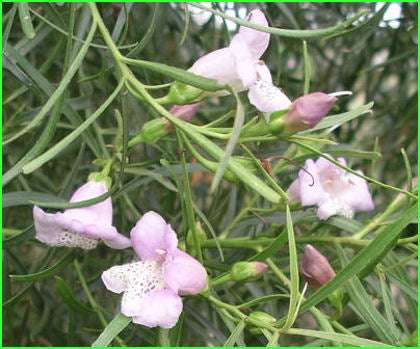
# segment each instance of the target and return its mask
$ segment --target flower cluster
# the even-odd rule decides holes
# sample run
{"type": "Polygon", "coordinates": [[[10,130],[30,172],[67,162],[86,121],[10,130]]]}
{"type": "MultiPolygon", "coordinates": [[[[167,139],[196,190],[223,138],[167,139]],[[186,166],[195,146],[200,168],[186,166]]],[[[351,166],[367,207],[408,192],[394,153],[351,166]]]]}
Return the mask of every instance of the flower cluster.
{"type": "MultiPolygon", "coordinates": [[[[68,209],[61,213],[50,214],[35,206],[33,210],[36,234],[37,239],[51,246],[77,247],[87,250],[95,248],[100,240],[110,247],[120,249],[132,246],[141,260],[124,265],[115,266],[102,273],[102,279],[105,285],[110,291],[118,293],[124,292],[121,305],[121,311],[124,315],[133,317],[133,322],[151,327],[160,326],[164,328],[170,328],[175,325],[182,310],[182,301],[179,295],[191,295],[199,293],[207,287],[207,273],[203,266],[194,258],[177,248],[178,240],[176,234],[160,215],[151,211],[143,215],[131,232],[130,239],[120,234],[112,224],[112,209],[111,198],[107,199],[101,202],[87,207],[68,209]]],[[[69,202],[78,202],[95,198],[107,192],[106,184],[102,182],[90,181],[78,189],[71,198],[69,202]]]]}
{"type": "MultiPolygon", "coordinates": [[[[269,33],[261,31],[245,26],[241,26],[238,33],[233,37],[229,46],[209,53],[198,59],[189,70],[198,75],[217,80],[221,84],[228,84],[238,91],[248,89],[248,97],[251,104],[264,114],[266,121],[270,123],[270,114],[279,111],[285,111],[283,118],[284,125],[282,130],[286,135],[314,127],[328,112],[336,100],[336,97],[320,92],[315,92],[297,98],[293,103],[284,92],[273,84],[272,77],[269,69],[264,62],[260,59],[268,47],[270,37],[269,33]]],[[[257,8],[249,13],[246,19],[249,23],[268,27],[268,23],[262,11],[257,8]]]]}

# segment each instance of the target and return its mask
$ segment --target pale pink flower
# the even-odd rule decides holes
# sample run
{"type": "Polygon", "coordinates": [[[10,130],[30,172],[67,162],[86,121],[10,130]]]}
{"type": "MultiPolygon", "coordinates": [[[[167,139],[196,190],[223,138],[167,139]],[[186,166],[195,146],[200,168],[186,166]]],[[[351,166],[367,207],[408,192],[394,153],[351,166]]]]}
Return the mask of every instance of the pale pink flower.
{"type": "MultiPolygon", "coordinates": [[[[47,213],[37,206],[34,206],[33,211],[35,230],[37,239],[51,246],[79,247],[87,250],[95,248],[99,240],[103,240],[105,244],[112,248],[121,249],[131,246],[130,240],[126,237],[118,233],[117,229],[112,224],[112,218],[113,212],[111,199],[107,198],[106,200],[90,206],[79,208],[68,209],[63,212],[58,212],[53,214],[47,213]]],[[[90,181],[78,188],[71,198],[70,202],[79,202],[95,198],[107,192],[107,188],[104,182],[90,181]]]]}
{"type": "Polygon", "coordinates": [[[116,293],[123,293],[121,308],[122,314],[133,318],[133,322],[150,327],[172,328],[177,322],[183,307],[180,295],[191,295],[199,293],[207,287],[207,273],[203,266],[194,258],[177,248],[178,240],[176,234],[160,215],[152,211],[150,211],[143,215],[131,232],[131,240],[134,248],[141,261],[113,267],[102,273],[102,279],[107,289],[116,293]]]}
{"type": "MultiPolygon", "coordinates": [[[[322,157],[315,162],[311,159],[306,160],[304,170],[299,171],[298,178],[292,183],[287,192],[289,196],[289,202],[300,202],[304,206],[318,205],[317,215],[322,219],[326,219],[331,216],[336,214],[351,218],[354,216],[355,211],[369,211],[374,209],[374,205],[368,187],[367,182],[362,178],[346,171],[322,157]]],[[[337,161],[346,166],[345,158],[338,158],[337,161]]],[[[359,173],[364,174],[359,169],[359,173]]]]}
{"type": "MultiPolygon", "coordinates": [[[[230,84],[236,91],[241,91],[251,86],[257,79],[257,67],[258,61],[268,47],[270,37],[269,33],[263,32],[247,27],[241,26],[238,33],[233,37],[229,46],[209,53],[198,59],[189,70],[192,73],[209,78],[216,79],[221,84],[230,84]]],[[[268,23],[264,15],[261,10],[255,9],[249,13],[246,20],[252,23],[268,27],[268,23]]]]}

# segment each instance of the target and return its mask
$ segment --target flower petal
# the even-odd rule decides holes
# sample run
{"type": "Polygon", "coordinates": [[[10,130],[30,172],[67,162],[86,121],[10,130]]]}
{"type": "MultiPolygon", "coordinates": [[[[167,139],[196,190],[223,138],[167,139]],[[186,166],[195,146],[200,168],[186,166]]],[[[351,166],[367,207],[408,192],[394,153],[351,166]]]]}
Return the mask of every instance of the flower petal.
{"type": "Polygon", "coordinates": [[[176,234],[160,215],[153,211],[149,211],[143,215],[134,228],[130,231],[131,241],[134,249],[141,259],[158,260],[161,256],[161,254],[157,253],[156,250],[162,250],[166,251],[170,254],[174,252],[177,246],[178,240],[176,234]]]}
{"type": "Polygon", "coordinates": [[[59,235],[63,230],[57,218],[62,215],[61,211],[54,214],[46,213],[40,208],[38,206],[34,206],[33,211],[34,222],[36,234],[36,238],[42,242],[52,246],[57,246],[58,238],[59,235]]]}
{"type": "MultiPolygon", "coordinates": [[[[244,26],[240,26],[239,30],[239,34],[244,38],[250,47],[254,59],[259,59],[263,54],[266,50],[269,44],[270,37],[270,33],[260,31],[244,26]]],[[[268,27],[268,23],[262,11],[258,9],[255,9],[248,14],[246,20],[254,24],[258,24],[263,26],[268,27]]]]}
{"type": "Polygon", "coordinates": [[[153,292],[140,302],[141,313],[133,317],[133,322],[139,324],[149,327],[154,327],[159,326],[163,328],[171,328],[176,325],[177,322],[182,311],[183,304],[181,298],[173,291],[169,289],[164,290],[158,290],[153,292]]]}
{"type": "Polygon", "coordinates": [[[345,201],[333,196],[332,196],[317,205],[319,206],[317,213],[318,217],[323,220],[327,219],[333,215],[341,215],[351,219],[354,215],[354,209],[349,205],[345,201]]]}
{"type": "Polygon", "coordinates": [[[319,177],[317,166],[312,159],[308,159],[305,163],[304,167],[306,171],[300,170],[299,173],[300,195],[302,206],[308,206],[316,204],[320,205],[324,201],[328,198],[328,194],[324,190],[321,181],[319,177]]]}
{"type": "Polygon", "coordinates": [[[124,265],[114,266],[107,270],[102,273],[101,277],[104,284],[107,289],[115,293],[120,293],[126,290],[127,286],[127,273],[129,269],[128,264],[124,265]]]}
{"type": "MultiPolygon", "coordinates": [[[[86,224],[99,224],[103,226],[112,226],[112,218],[113,212],[111,198],[107,198],[106,200],[90,206],[86,207],[70,209],[65,210],[63,214],[68,218],[77,220],[86,224]]],[[[78,188],[71,198],[69,202],[79,202],[95,198],[107,192],[107,188],[103,182],[90,181],[78,188]]]]}
{"type": "Polygon", "coordinates": [[[247,42],[243,39],[241,35],[237,34],[232,38],[229,48],[232,52],[235,60],[235,68],[238,75],[242,82],[243,86],[247,88],[251,86],[255,82],[257,78],[256,59],[252,56],[250,48],[247,42]]]}
{"type": "Polygon", "coordinates": [[[290,100],[280,89],[268,82],[263,80],[259,79],[249,88],[248,96],[250,103],[254,105],[257,109],[265,113],[271,113],[279,110],[283,110],[288,108],[291,104],[290,100]]]}
{"type": "MultiPolygon", "coordinates": [[[[361,211],[370,211],[374,209],[374,205],[366,180],[351,173],[347,173],[347,178],[349,183],[347,187],[340,193],[340,198],[344,200],[351,206],[356,210],[361,211]]],[[[358,169],[357,173],[363,174],[363,172],[358,169]]]]}
{"type": "Polygon", "coordinates": [[[95,237],[103,240],[106,245],[112,248],[117,249],[123,249],[131,246],[131,240],[119,233],[115,227],[111,226],[99,226],[93,224],[84,226],[83,233],[87,235],[95,237]]]}
{"type": "Polygon", "coordinates": [[[272,84],[272,78],[271,73],[269,69],[265,63],[261,60],[260,59],[257,63],[256,67],[257,71],[257,79],[263,80],[264,81],[270,84],[272,84]]]}
{"type": "Polygon", "coordinates": [[[200,293],[207,285],[207,272],[201,263],[186,253],[178,249],[177,249],[175,258],[164,268],[164,278],[167,285],[176,292],[183,295],[190,295],[200,293]]]}
{"type": "Polygon", "coordinates": [[[290,204],[299,203],[300,201],[300,185],[299,178],[292,182],[292,183],[288,189],[287,188],[288,202],[290,204]]]}
{"type": "Polygon", "coordinates": [[[234,55],[230,48],[226,47],[218,50],[213,51],[203,56],[197,60],[189,70],[191,72],[197,75],[217,80],[221,84],[229,84],[237,91],[243,90],[243,86],[236,69],[236,63],[234,55]]]}

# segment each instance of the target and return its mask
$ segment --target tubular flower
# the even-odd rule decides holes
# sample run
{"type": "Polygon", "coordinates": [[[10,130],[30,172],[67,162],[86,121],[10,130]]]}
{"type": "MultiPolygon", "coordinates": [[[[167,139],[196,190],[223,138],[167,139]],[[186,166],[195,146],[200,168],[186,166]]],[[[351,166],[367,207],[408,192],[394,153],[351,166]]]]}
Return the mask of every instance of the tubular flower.
{"type": "Polygon", "coordinates": [[[316,249],[311,245],[307,244],[305,248],[305,252],[301,258],[300,267],[300,271],[304,278],[308,283],[308,284],[317,289],[326,283],[336,275],[330,264],[324,255],[323,255],[316,249]]]}
{"type": "MultiPolygon", "coordinates": [[[[238,33],[233,37],[229,46],[209,53],[198,59],[189,70],[192,73],[209,78],[216,79],[221,84],[230,84],[236,91],[241,91],[251,86],[257,79],[257,66],[259,58],[263,55],[268,46],[271,34],[246,27],[241,26],[238,33]]],[[[268,23],[262,11],[255,9],[248,14],[246,20],[252,23],[268,27],[268,23]]]]}
{"type": "MultiPolygon", "coordinates": [[[[290,202],[300,202],[304,206],[318,205],[318,209],[317,214],[319,218],[324,219],[336,214],[351,218],[354,216],[355,211],[369,211],[374,209],[374,204],[370,195],[367,183],[364,179],[348,172],[325,159],[321,157],[315,162],[309,158],[305,163],[304,170],[299,171],[298,179],[293,182],[287,191],[290,202]]],[[[346,166],[346,162],[344,158],[338,158],[337,161],[346,166]]],[[[359,174],[364,174],[359,170],[359,174]]]]}
{"type": "MultiPolygon", "coordinates": [[[[90,206],[79,208],[68,209],[63,212],[58,212],[54,214],[46,213],[38,206],[34,206],[33,211],[34,220],[36,235],[37,239],[51,246],[79,247],[88,250],[95,248],[101,238],[107,246],[117,249],[122,249],[131,246],[130,240],[126,237],[118,233],[117,229],[112,224],[112,215],[113,211],[112,206],[111,199],[107,198],[106,200],[90,206]]],[[[104,182],[89,181],[75,191],[70,200],[70,203],[83,201],[91,199],[101,195],[107,192],[107,188],[104,182]]]]}
{"type": "Polygon", "coordinates": [[[122,314],[133,318],[133,322],[150,327],[172,328],[177,322],[183,307],[180,295],[191,295],[199,293],[207,287],[207,273],[203,266],[195,259],[177,248],[178,241],[176,234],[160,215],[152,211],[150,211],[143,215],[131,232],[131,239],[133,247],[141,261],[113,267],[103,272],[102,279],[107,289],[116,293],[123,293],[121,308],[122,314]]]}
{"type": "Polygon", "coordinates": [[[314,92],[297,98],[291,105],[289,112],[285,115],[284,119],[286,126],[286,130],[293,132],[297,132],[311,128],[317,125],[327,114],[337,99],[335,96],[329,95],[322,92],[314,92]]]}

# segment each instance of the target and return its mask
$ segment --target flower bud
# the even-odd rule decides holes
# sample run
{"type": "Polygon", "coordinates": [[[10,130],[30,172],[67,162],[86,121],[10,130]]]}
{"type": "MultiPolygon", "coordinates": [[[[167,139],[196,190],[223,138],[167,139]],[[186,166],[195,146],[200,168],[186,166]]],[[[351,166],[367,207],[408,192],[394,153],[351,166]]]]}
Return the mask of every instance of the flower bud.
{"type": "Polygon", "coordinates": [[[258,278],[265,272],[268,267],[268,265],[262,262],[238,262],[233,265],[230,274],[231,280],[236,281],[250,281],[254,280],[258,278]]]}
{"type": "Polygon", "coordinates": [[[178,105],[182,105],[194,103],[199,101],[203,99],[204,95],[203,96],[204,90],[181,82],[174,81],[171,86],[168,94],[165,98],[169,103],[173,103],[178,105]]]}
{"type": "MultiPolygon", "coordinates": [[[[173,128],[172,124],[165,118],[159,118],[147,122],[144,124],[139,134],[128,143],[130,147],[136,144],[141,142],[150,144],[155,142],[166,135],[170,133],[173,128]]],[[[175,105],[168,111],[179,119],[189,122],[192,119],[202,103],[194,103],[196,104],[180,105],[175,105]]]]}
{"type": "Polygon", "coordinates": [[[335,276],[335,273],[327,259],[318,251],[312,245],[308,244],[305,249],[305,252],[302,257],[300,264],[300,271],[307,283],[316,289],[320,288],[324,284],[328,282],[329,280],[335,276]]]}
{"type": "Polygon", "coordinates": [[[264,312],[260,311],[254,311],[250,313],[248,317],[252,320],[260,321],[268,323],[273,323],[277,321],[277,319],[270,315],[264,312]]]}
{"type": "MultiPolygon", "coordinates": [[[[175,105],[168,111],[172,114],[178,118],[184,121],[189,122],[193,118],[200,107],[202,102],[198,102],[198,103],[182,105],[175,105]]],[[[171,127],[171,125],[168,126],[171,127]]]]}
{"type": "Polygon", "coordinates": [[[329,111],[337,99],[336,97],[320,92],[315,92],[300,97],[295,100],[289,108],[290,110],[284,118],[285,126],[285,131],[288,133],[293,133],[309,129],[313,127],[320,122],[329,111]]]}

